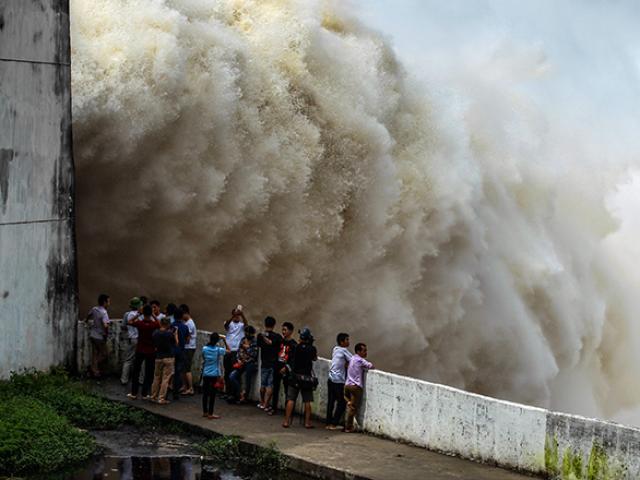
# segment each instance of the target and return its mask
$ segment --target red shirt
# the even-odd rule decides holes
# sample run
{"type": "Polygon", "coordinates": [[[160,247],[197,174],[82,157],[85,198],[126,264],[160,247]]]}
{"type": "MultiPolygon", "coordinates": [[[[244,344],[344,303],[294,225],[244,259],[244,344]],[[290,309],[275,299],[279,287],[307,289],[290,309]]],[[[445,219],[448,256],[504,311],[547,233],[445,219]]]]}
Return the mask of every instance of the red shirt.
{"type": "Polygon", "coordinates": [[[160,328],[159,322],[154,320],[146,320],[137,320],[133,322],[133,326],[138,329],[139,334],[136,348],[136,352],[147,354],[155,354],[155,348],[152,336],[154,331],[160,328]]]}

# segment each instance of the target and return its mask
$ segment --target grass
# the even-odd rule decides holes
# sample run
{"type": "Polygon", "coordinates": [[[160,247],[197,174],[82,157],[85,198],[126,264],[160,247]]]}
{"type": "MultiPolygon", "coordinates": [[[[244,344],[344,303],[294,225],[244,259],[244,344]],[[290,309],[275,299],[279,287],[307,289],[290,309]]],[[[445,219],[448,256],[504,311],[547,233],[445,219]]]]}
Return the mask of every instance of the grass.
{"type": "Polygon", "coordinates": [[[50,407],[39,400],[22,396],[2,399],[2,414],[0,418],[0,474],[9,475],[17,475],[51,471],[84,461],[94,453],[96,446],[92,437],[69,423],[67,419],[59,415],[50,407]]]}
{"type": "MultiPolygon", "coordinates": [[[[12,375],[9,381],[0,381],[0,401],[3,413],[0,417],[0,477],[4,475],[13,476],[49,473],[75,466],[87,460],[95,453],[97,447],[93,438],[85,429],[98,430],[133,426],[141,429],[191,435],[187,427],[177,422],[168,422],[145,411],[107,400],[95,394],[84,384],[69,377],[65,370],[55,370],[50,373],[31,371],[12,375]]],[[[250,451],[241,444],[239,436],[220,436],[199,444],[199,451],[209,461],[245,472],[260,472],[259,478],[273,478],[287,469],[288,465],[287,459],[277,449],[274,442],[265,448],[250,451]]]]}
{"type": "Polygon", "coordinates": [[[97,450],[91,435],[81,429],[113,429],[126,425],[152,429],[160,427],[160,420],[142,411],[103,399],[95,395],[82,384],[73,380],[62,370],[55,370],[48,374],[34,371],[29,371],[19,374],[13,374],[9,380],[0,382],[0,401],[3,411],[0,421],[0,475],[16,475],[45,473],[78,464],[90,458],[97,450]]]}

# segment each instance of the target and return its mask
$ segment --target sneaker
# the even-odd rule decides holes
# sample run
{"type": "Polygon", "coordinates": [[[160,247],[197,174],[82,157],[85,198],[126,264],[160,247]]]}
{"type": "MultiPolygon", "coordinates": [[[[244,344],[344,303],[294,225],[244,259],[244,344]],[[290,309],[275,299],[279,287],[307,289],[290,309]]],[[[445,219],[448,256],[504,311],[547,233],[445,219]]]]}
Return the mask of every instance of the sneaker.
{"type": "Polygon", "coordinates": [[[149,401],[153,399],[152,398],[150,395],[147,395],[143,397],[143,400],[149,401]]]}
{"type": "Polygon", "coordinates": [[[257,408],[264,410],[266,408],[260,403],[258,403],[257,406],[257,408]]]}
{"type": "Polygon", "coordinates": [[[127,398],[134,400],[137,400],[137,395],[134,395],[130,393],[128,395],[127,393],[127,398]]]}

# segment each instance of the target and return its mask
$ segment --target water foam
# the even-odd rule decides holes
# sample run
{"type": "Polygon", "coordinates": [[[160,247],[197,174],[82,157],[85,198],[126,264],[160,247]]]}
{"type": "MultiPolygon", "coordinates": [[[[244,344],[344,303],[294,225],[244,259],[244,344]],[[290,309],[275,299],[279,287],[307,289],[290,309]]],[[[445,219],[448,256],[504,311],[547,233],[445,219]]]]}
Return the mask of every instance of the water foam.
{"type": "Polygon", "coordinates": [[[522,60],[518,52],[501,57],[473,78],[473,90],[450,94],[408,76],[384,37],[365,26],[339,2],[242,0],[72,0],[72,57],[74,144],[78,182],[78,235],[81,294],[85,303],[104,289],[120,300],[141,292],[190,303],[200,326],[219,330],[231,307],[242,302],[255,322],[266,314],[312,327],[324,354],[338,331],[350,331],[353,341],[365,341],[380,367],[495,396],[594,415],[612,416],[639,403],[640,383],[629,366],[638,362],[637,301],[629,291],[639,283],[619,248],[630,243],[606,203],[610,191],[624,178],[625,168],[614,168],[595,178],[600,149],[555,130],[543,112],[514,86],[513,78],[541,75],[547,66],[543,57],[522,60]]]}

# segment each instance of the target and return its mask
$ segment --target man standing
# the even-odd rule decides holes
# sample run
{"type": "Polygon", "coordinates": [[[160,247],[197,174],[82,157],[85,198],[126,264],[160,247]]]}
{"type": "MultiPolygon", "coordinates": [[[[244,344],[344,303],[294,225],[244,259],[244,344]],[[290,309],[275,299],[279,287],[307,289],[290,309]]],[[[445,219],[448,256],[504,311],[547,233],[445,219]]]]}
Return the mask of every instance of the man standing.
{"type": "Polygon", "coordinates": [[[261,361],[261,375],[260,402],[257,406],[264,410],[269,414],[273,414],[271,403],[274,380],[274,369],[278,356],[280,345],[282,341],[282,336],[274,331],[276,323],[275,317],[267,316],[264,321],[265,330],[258,335],[258,345],[260,349],[261,361]]]}
{"type": "Polygon", "coordinates": [[[292,354],[293,360],[291,366],[291,379],[287,388],[285,418],[283,422],[283,428],[290,428],[295,403],[299,394],[301,394],[304,407],[304,424],[307,429],[313,428],[311,421],[311,404],[313,401],[313,391],[317,386],[317,381],[313,374],[313,364],[317,359],[317,351],[313,344],[314,339],[309,328],[304,327],[299,333],[300,341],[292,354]]]}
{"type": "Polygon", "coordinates": [[[339,333],[336,340],[337,344],[333,349],[331,364],[328,377],[328,396],[326,426],[327,430],[336,430],[341,420],[346,408],[346,402],[344,398],[344,388],[346,380],[346,369],[352,357],[351,353],[348,349],[350,342],[348,333],[339,333]]]}
{"type": "Polygon", "coordinates": [[[174,364],[173,387],[173,400],[179,400],[181,391],[183,386],[183,378],[185,371],[185,355],[184,351],[189,335],[189,329],[182,320],[183,316],[183,312],[173,304],[168,304],[166,311],[166,316],[172,320],[172,328],[177,334],[177,343],[174,349],[174,364]]]}
{"type": "Polygon", "coordinates": [[[364,389],[364,380],[367,371],[374,368],[373,364],[366,360],[367,354],[367,346],[363,343],[358,343],[355,347],[355,354],[352,358],[348,366],[346,383],[344,388],[345,394],[345,399],[347,402],[347,415],[344,432],[351,433],[354,431],[354,419],[358,412],[364,389]]]}
{"type": "Polygon", "coordinates": [[[177,343],[178,332],[171,330],[170,320],[163,316],[160,322],[160,329],[153,332],[152,338],[156,350],[155,357],[155,364],[154,381],[151,390],[151,400],[161,404],[167,404],[166,396],[171,376],[174,370],[174,347],[177,343]]]}
{"type": "Polygon", "coordinates": [[[156,320],[160,322],[165,316],[165,314],[161,312],[161,305],[159,301],[157,300],[151,300],[150,304],[152,308],[152,317],[156,320]]]}
{"type": "Polygon", "coordinates": [[[90,370],[90,375],[95,378],[99,378],[102,373],[100,369],[102,363],[106,360],[107,354],[106,341],[108,334],[109,326],[111,322],[108,315],[107,309],[110,304],[110,296],[105,294],[100,294],[98,298],[98,305],[93,307],[89,312],[86,319],[90,326],[90,333],[89,335],[92,346],[92,354],[90,370]]]}
{"type": "Polygon", "coordinates": [[[122,385],[127,385],[129,381],[129,378],[134,361],[138,336],[138,330],[129,322],[138,319],[142,319],[142,312],[143,302],[137,297],[132,297],[129,303],[129,311],[124,314],[123,319],[123,327],[126,326],[126,332],[127,338],[125,342],[125,350],[123,356],[124,360],[121,373],[121,381],[122,385]]]}
{"type": "Polygon", "coordinates": [[[226,340],[229,350],[224,357],[224,373],[225,391],[227,395],[233,397],[233,386],[230,380],[230,376],[233,371],[233,366],[237,360],[237,353],[241,342],[245,335],[245,328],[247,321],[243,311],[242,305],[239,305],[231,311],[231,318],[224,323],[226,335],[226,340]]]}
{"type": "Polygon", "coordinates": [[[184,395],[194,395],[192,369],[192,364],[197,345],[197,332],[196,325],[190,314],[190,310],[187,304],[182,304],[179,308],[182,312],[182,317],[183,323],[188,327],[188,335],[184,349],[184,374],[183,378],[184,384],[182,391],[180,393],[184,395]]]}
{"type": "Polygon", "coordinates": [[[273,388],[272,409],[274,413],[278,409],[280,386],[282,382],[286,393],[288,386],[289,371],[291,371],[291,367],[297,343],[292,337],[294,330],[294,325],[289,322],[284,322],[282,326],[282,333],[283,339],[280,344],[277,361],[274,368],[274,381],[273,388]]]}

